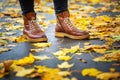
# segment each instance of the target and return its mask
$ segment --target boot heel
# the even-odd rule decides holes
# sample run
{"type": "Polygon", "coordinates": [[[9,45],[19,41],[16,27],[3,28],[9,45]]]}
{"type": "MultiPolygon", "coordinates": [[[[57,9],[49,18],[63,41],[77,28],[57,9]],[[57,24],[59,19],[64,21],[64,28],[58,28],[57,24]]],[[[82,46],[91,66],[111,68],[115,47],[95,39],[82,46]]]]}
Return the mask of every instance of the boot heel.
{"type": "Polygon", "coordinates": [[[56,32],[55,33],[55,37],[60,37],[64,38],[65,37],[64,33],[56,32]]]}

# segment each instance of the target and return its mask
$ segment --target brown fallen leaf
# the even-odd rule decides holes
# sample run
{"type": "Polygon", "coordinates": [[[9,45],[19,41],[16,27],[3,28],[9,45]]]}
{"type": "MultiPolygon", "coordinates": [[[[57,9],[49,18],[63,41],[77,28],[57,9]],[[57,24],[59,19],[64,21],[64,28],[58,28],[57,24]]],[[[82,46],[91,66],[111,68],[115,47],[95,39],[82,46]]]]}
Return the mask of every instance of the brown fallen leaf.
{"type": "Polygon", "coordinates": [[[115,72],[115,68],[110,68],[110,72],[115,72]]]}
{"type": "Polygon", "coordinates": [[[112,64],[112,66],[120,66],[120,64],[118,63],[114,63],[116,64],[112,64]]]}
{"type": "Polygon", "coordinates": [[[11,66],[13,62],[13,60],[9,60],[5,61],[4,60],[1,64],[0,62],[0,78],[4,77],[4,76],[9,74],[9,71],[11,66]]]}
{"type": "Polygon", "coordinates": [[[13,60],[6,60],[8,61],[4,61],[3,63],[5,67],[5,72],[8,72],[9,71],[12,64],[13,64],[13,60]]]}

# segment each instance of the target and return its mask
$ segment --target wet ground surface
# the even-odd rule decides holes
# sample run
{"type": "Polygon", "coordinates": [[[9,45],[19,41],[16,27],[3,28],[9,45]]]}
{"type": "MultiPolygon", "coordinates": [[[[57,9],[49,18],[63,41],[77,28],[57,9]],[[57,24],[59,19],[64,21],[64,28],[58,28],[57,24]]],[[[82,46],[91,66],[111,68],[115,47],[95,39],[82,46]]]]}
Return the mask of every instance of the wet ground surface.
{"type": "MultiPolygon", "coordinates": [[[[64,38],[56,38],[54,35],[54,31],[55,25],[51,24],[53,25],[49,25],[49,26],[45,31],[48,38],[48,42],[51,42],[52,44],[52,45],[44,50],[39,52],[40,53],[36,53],[33,55],[47,55],[53,57],[52,59],[43,61],[41,62],[42,61],[37,61],[33,64],[38,65],[46,65],[50,67],[57,67],[57,64],[63,62],[61,61],[60,61],[53,56],[52,53],[58,51],[59,49],[59,47],[66,48],[70,48],[71,46],[75,46],[76,44],[80,44],[80,47],[83,47],[85,42],[90,42],[92,44],[100,44],[100,45],[104,43],[106,41],[102,41],[95,39],[97,40],[73,40],[66,38],[62,39],[64,38]]],[[[92,60],[94,58],[89,54],[83,54],[79,56],[76,56],[71,60],[68,62],[73,63],[76,65],[70,70],[81,70],[85,68],[96,68],[102,71],[108,72],[110,67],[112,67],[112,64],[116,62],[108,62],[110,63],[105,62],[101,62],[97,63],[92,60]],[[86,60],[87,62],[88,63],[84,63],[80,62],[77,58],[81,58],[86,60]]],[[[20,43],[16,46],[12,50],[7,52],[2,52],[4,53],[0,54],[0,60],[17,59],[19,59],[29,55],[29,53],[30,49],[34,46],[30,45],[33,43],[26,42],[22,42],[24,43],[20,43]]],[[[15,77],[14,73],[10,73],[10,75],[3,77],[5,78],[0,79],[1,80],[41,80],[38,78],[33,78],[33,79],[22,77],[24,78],[16,77],[15,77]]],[[[93,77],[84,77],[78,73],[74,73],[69,77],[73,77],[73,76],[78,78],[78,80],[97,80],[93,77]]],[[[42,15],[45,15],[48,20],[56,18],[55,17],[54,15],[44,14],[42,15]]],[[[120,14],[120,13],[116,13],[104,12],[99,15],[107,14],[113,16],[117,14],[120,14]]],[[[119,66],[114,68],[116,68],[116,71],[120,72],[120,68],[119,66]]],[[[101,55],[102,54],[98,54],[92,53],[92,55],[97,56],[101,55]]],[[[3,21],[4,23],[4,19],[0,18],[0,21],[3,21]]],[[[21,34],[21,32],[20,32],[16,34],[21,34]]],[[[92,16],[95,16],[93,13],[92,16]]],[[[0,31],[4,31],[2,30],[0,30],[0,31]]],[[[119,44],[118,42],[117,45],[119,44]]]]}
{"type": "MultiPolygon", "coordinates": [[[[48,49],[47,47],[44,51],[34,54],[37,55],[47,55],[53,57],[52,53],[57,51],[59,50],[59,46],[63,48],[70,48],[70,46],[73,46],[80,43],[80,46],[83,47],[83,43],[88,41],[92,43],[93,44],[103,44],[104,42],[105,41],[93,40],[72,40],[67,38],[61,39],[63,38],[58,38],[54,37],[54,32],[53,34],[54,26],[56,25],[51,25],[46,31],[47,36],[49,40],[52,44],[48,49]]],[[[105,62],[101,62],[97,63],[92,60],[93,57],[89,54],[83,54],[80,56],[76,56],[70,61],[68,62],[73,63],[76,65],[70,70],[81,70],[85,68],[96,68],[102,71],[106,71],[107,72],[114,62],[108,62],[110,63],[105,62]],[[88,63],[83,63],[78,60],[77,58],[81,58],[86,60],[87,62],[88,63]]],[[[29,54],[29,50],[32,48],[31,44],[33,43],[22,43],[20,44],[19,44],[12,50],[8,52],[3,52],[5,53],[0,54],[0,60],[17,59],[19,59],[23,57],[28,55],[29,54]]],[[[34,64],[39,65],[46,65],[50,67],[57,67],[57,64],[62,62],[55,58],[54,58],[50,60],[41,61],[43,62],[39,61],[35,62],[34,64]]],[[[21,78],[15,77],[14,73],[9,74],[11,75],[5,77],[2,79],[0,79],[1,80],[40,80],[38,79],[33,79],[25,78],[21,78]]],[[[93,77],[94,78],[88,77],[83,77],[79,74],[81,73],[73,73],[73,76],[78,78],[78,80],[97,80],[93,77]]],[[[118,67],[116,67],[116,71],[120,71],[120,68],[118,67]]],[[[99,56],[99,54],[95,54],[93,53],[94,56],[99,56]]]]}

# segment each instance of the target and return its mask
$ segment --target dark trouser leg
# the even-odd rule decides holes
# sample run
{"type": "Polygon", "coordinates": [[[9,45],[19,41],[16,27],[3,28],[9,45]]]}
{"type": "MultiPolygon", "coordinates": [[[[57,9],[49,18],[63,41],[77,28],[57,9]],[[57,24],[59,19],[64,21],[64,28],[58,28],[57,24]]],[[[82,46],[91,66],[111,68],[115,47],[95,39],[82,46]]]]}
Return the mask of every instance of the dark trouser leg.
{"type": "Polygon", "coordinates": [[[53,0],[54,4],[55,12],[57,14],[62,12],[68,10],[68,0],[53,0]]]}
{"type": "Polygon", "coordinates": [[[30,12],[34,12],[34,0],[19,0],[20,4],[23,14],[29,13],[30,12]]]}

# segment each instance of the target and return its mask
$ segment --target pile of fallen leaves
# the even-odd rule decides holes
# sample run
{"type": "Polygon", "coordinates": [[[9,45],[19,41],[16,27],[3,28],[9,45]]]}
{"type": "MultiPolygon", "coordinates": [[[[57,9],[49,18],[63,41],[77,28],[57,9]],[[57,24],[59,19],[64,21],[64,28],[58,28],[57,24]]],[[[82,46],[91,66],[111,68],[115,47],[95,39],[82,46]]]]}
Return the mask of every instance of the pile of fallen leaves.
{"type": "MultiPolygon", "coordinates": [[[[107,41],[106,44],[111,45],[116,41],[119,41],[119,36],[120,30],[119,26],[120,28],[120,15],[113,17],[111,17],[106,15],[104,16],[98,16],[94,18],[90,17],[85,17],[87,18],[75,16],[71,16],[73,21],[77,28],[84,30],[88,30],[90,33],[90,39],[96,39],[105,40],[107,41]]],[[[77,12],[76,15],[78,15],[79,15],[77,12]]],[[[75,15],[75,13],[73,14],[71,15],[75,15]]]]}
{"type": "MultiPolygon", "coordinates": [[[[37,77],[42,79],[43,80],[76,80],[78,79],[74,77],[70,79],[70,78],[67,77],[69,76],[74,72],[76,71],[71,71],[70,68],[71,68],[76,64],[67,62],[68,61],[73,57],[73,55],[80,55],[84,54],[80,52],[86,52],[86,50],[90,50],[95,49],[95,48],[99,50],[99,49],[103,49],[108,48],[105,45],[101,46],[96,45],[92,46],[88,46],[83,49],[84,48],[79,48],[78,44],[77,46],[74,46],[70,48],[64,48],[61,50],[54,53],[52,54],[55,55],[59,60],[63,60],[63,62],[59,64],[57,64],[57,68],[50,68],[46,66],[42,66],[38,65],[30,66],[32,64],[36,61],[41,61],[49,59],[51,59],[52,58],[45,55],[40,56],[36,56],[31,53],[26,57],[16,60],[13,60],[13,62],[11,66],[10,67],[10,72],[15,72],[17,77],[26,77],[33,78],[37,77]],[[72,56],[72,57],[68,54],[73,54],[72,56]],[[28,65],[28,68],[25,68],[25,66],[27,67],[28,65]]],[[[115,71],[115,68],[110,68],[110,72],[104,72],[99,70],[95,68],[86,68],[81,71],[78,71],[84,76],[96,77],[96,79],[107,80],[114,78],[112,79],[118,79],[120,75],[120,73],[115,71]],[[104,76],[105,75],[107,76],[104,76]]],[[[120,50],[112,50],[108,52],[108,53],[101,57],[96,58],[93,60],[97,62],[102,61],[108,62],[111,61],[120,61],[120,50]]],[[[9,74],[9,72],[5,72],[5,68],[6,68],[1,62],[0,67],[0,78],[4,77],[4,76],[9,74]]],[[[84,62],[86,61],[82,60],[80,61],[84,62]]]]}
{"type": "MultiPolygon", "coordinates": [[[[63,68],[66,69],[64,68],[68,69],[70,68],[75,64],[70,64],[67,62],[63,62],[65,63],[58,64],[58,68],[50,68],[46,66],[42,66],[34,65],[34,66],[29,68],[25,68],[24,66],[28,66],[32,64],[37,60],[38,60],[38,57],[33,55],[33,54],[30,53],[29,56],[23,58],[18,60],[13,60],[13,62],[11,66],[10,65],[10,70],[13,72],[15,72],[17,77],[28,77],[32,78],[39,77],[43,80],[65,80],[63,79],[68,80],[70,79],[65,76],[68,76],[72,73],[68,70],[62,70],[63,68]]],[[[4,66],[1,62],[0,67],[0,78],[4,77],[4,76],[9,74],[9,72],[5,72],[5,67],[8,67],[8,65],[6,65],[4,66]]],[[[75,79],[77,79],[73,77],[71,80],[75,79]]],[[[43,57],[42,55],[41,57],[43,57]]]]}

